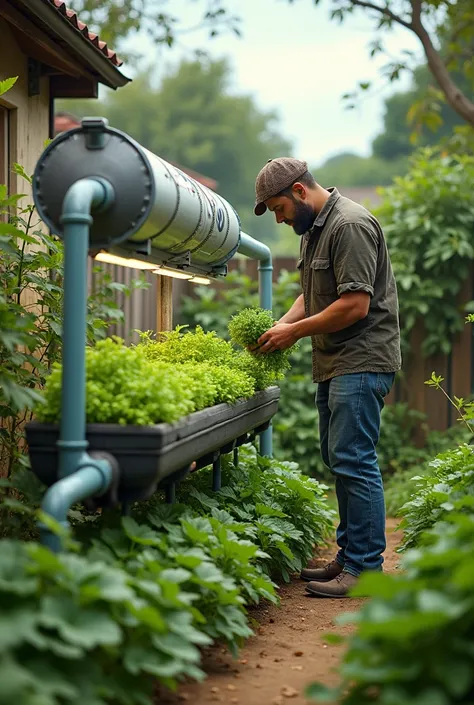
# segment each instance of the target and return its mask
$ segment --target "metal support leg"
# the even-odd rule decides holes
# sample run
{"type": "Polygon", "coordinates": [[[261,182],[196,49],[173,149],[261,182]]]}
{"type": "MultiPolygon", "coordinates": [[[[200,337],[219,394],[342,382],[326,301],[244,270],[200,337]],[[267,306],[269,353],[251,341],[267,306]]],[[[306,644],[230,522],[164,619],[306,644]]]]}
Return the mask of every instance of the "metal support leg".
{"type": "Polygon", "coordinates": [[[175,483],[171,483],[166,485],[165,492],[166,503],[171,504],[175,503],[176,497],[176,487],[175,483]]]}
{"type": "Polygon", "coordinates": [[[270,422],[269,427],[259,435],[259,452],[261,456],[265,456],[270,458],[273,456],[272,449],[272,426],[270,422]]]}
{"type": "Polygon", "coordinates": [[[213,466],[212,483],[212,487],[213,491],[219,491],[221,488],[222,479],[221,476],[221,455],[214,461],[213,466]]]}
{"type": "Polygon", "coordinates": [[[239,449],[236,447],[233,452],[233,463],[235,468],[238,468],[239,464],[239,449]]]}

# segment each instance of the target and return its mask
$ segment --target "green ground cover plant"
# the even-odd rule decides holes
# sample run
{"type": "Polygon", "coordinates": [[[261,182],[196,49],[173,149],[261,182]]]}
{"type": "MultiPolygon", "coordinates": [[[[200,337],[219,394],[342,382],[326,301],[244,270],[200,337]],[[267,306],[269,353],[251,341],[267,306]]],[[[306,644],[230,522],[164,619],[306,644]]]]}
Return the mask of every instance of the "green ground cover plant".
{"type": "Polygon", "coordinates": [[[474,627],[474,572],[471,567],[474,548],[474,501],[470,496],[468,513],[461,514],[453,512],[424,536],[423,548],[412,549],[403,556],[402,573],[390,575],[376,574],[363,576],[352,595],[371,597],[357,614],[346,615],[342,621],[355,622],[356,632],[348,641],[348,647],[340,667],[341,685],[334,690],[317,684],[310,686],[308,693],[316,702],[337,703],[345,705],[471,705],[474,701],[474,652],[472,638],[474,627]]]}
{"type": "Polygon", "coordinates": [[[412,495],[410,499],[400,510],[403,519],[400,525],[404,532],[404,536],[400,551],[419,544],[424,531],[430,528],[443,519],[455,508],[456,503],[466,497],[474,497],[474,447],[465,444],[439,455],[429,463],[430,472],[424,475],[416,476],[411,480],[412,490],[412,495]]]}
{"type": "MultiPolygon", "coordinates": [[[[409,502],[416,491],[416,478],[430,475],[434,472],[434,467],[431,462],[433,458],[471,440],[472,434],[465,426],[458,424],[443,432],[433,431],[427,432],[424,447],[420,448],[407,445],[401,448],[398,458],[389,465],[395,470],[384,475],[386,509],[388,516],[399,516],[402,507],[409,502]]],[[[399,441],[403,444],[403,438],[399,441]]]]}
{"type": "MultiPolygon", "coordinates": [[[[251,632],[248,608],[262,600],[278,601],[275,580],[286,579],[313,553],[315,543],[322,544],[332,527],[333,514],[328,508],[324,486],[300,474],[296,466],[258,457],[252,445],[241,449],[238,469],[228,457],[223,466],[223,485],[220,492],[209,492],[210,469],[191,475],[179,490],[179,504],[163,505],[158,495],[133,507],[132,516],[120,517],[115,511],[93,516],[76,533],[76,540],[64,536],[64,550],[56,555],[34,542],[3,540],[0,553],[0,595],[2,606],[0,653],[1,703],[20,702],[24,705],[64,705],[72,703],[151,705],[154,681],[172,688],[185,677],[201,679],[200,648],[215,641],[226,644],[235,654],[251,632]]],[[[42,516],[61,535],[65,532],[46,517],[42,516]]]]}

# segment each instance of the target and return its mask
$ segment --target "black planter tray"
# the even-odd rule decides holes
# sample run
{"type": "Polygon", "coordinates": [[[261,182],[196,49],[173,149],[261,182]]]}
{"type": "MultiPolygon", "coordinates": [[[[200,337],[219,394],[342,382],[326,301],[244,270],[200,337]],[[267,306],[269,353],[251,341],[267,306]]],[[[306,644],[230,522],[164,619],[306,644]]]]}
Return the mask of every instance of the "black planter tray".
{"type": "MultiPolygon", "coordinates": [[[[266,427],[278,409],[280,390],[276,385],[256,394],[251,399],[238,402],[234,405],[220,404],[189,415],[175,424],[159,424],[152,426],[122,426],[118,424],[87,424],[86,435],[89,445],[89,451],[104,451],[114,455],[120,467],[120,478],[118,494],[121,501],[132,501],[149,497],[164,479],[188,467],[193,462],[222,449],[228,452],[234,441],[266,427]]],[[[59,425],[33,422],[26,425],[26,433],[32,470],[45,485],[49,486],[58,480],[58,454],[56,445],[59,435],[59,425]]]]}

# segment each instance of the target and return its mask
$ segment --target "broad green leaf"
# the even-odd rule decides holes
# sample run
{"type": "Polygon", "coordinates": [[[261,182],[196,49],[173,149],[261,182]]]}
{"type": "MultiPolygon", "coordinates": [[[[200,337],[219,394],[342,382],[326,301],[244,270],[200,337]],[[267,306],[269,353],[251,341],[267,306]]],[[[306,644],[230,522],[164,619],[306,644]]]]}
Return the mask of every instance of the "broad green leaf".
{"type": "Polygon", "coordinates": [[[4,94],[12,88],[15,84],[18,79],[18,76],[10,78],[9,78],[2,81],[0,79],[0,96],[4,94]]]}

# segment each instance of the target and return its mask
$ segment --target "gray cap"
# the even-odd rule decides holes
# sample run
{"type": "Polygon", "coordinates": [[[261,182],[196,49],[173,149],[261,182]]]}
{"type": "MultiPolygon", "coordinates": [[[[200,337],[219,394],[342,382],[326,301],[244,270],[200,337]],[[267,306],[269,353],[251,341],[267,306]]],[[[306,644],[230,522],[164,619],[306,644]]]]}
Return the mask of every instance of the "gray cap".
{"type": "Polygon", "coordinates": [[[256,178],[256,200],[254,210],[255,215],[259,216],[264,214],[267,209],[264,201],[276,195],[290,186],[308,170],[307,162],[288,157],[269,159],[256,178]]]}

